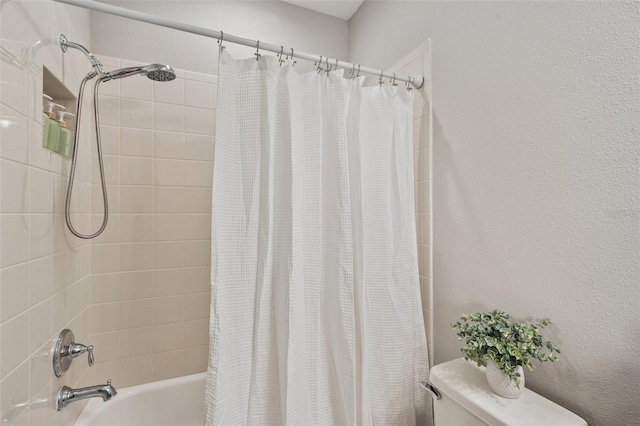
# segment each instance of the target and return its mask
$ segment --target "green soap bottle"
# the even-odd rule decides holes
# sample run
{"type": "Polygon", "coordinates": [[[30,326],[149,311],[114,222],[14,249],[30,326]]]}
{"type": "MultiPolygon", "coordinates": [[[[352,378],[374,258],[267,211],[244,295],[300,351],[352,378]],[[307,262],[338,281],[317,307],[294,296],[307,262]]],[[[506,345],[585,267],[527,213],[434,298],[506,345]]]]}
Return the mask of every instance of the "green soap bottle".
{"type": "MultiPolygon", "coordinates": [[[[58,142],[59,132],[60,126],[58,122],[54,119],[55,115],[49,120],[49,129],[48,134],[47,141],[45,145],[46,148],[52,151],[57,152],[58,148],[58,142]]],[[[66,108],[63,106],[58,104],[52,103],[54,105],[51,109],[53,112],[53,107],[56,107],[63,110],[66,108]]]]}
{"type": "Polygon", "coordinates": [[[54,105],[53,102],[53,98],[43,93],[43,97],[46,102],[47,106],[47,111],[43,113],[42,118],[43,134],[42,132],[43,147],[46,147],[48,139],[49,130],[50,124],[50,119],[54,118],[53,113],[53,109],[54,105]]]}
{"type": "Polygon", "coordinates": [[[67,158],[72,158],[74,140],[73,139],[73,132],[68,129],[65,119],[65,116],[75,116],[75,114],[68,112],[63,111],[59,111],[58,114],[59,132],[57,152],[61,155],[67,158]]]}

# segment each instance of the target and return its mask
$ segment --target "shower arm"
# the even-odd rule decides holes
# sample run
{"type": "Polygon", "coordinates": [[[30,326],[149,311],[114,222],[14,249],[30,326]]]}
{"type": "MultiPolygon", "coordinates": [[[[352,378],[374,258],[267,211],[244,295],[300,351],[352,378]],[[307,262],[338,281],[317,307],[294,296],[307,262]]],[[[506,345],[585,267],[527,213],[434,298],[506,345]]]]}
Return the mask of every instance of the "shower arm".
{"type": "Polygon", "coordinates": [[[97,75],[102,76],[106,74],[102,68],[102,64],[98,58],[97,58],[89,51],[83,46],[77,43],[72,42],[67,39],[62,33],[59,38],[60,45],[63,51],[63,52],[67,52],[68,48],[73,48],[79,50],[86,55],[91,64],[96,71],[97,75]]]}

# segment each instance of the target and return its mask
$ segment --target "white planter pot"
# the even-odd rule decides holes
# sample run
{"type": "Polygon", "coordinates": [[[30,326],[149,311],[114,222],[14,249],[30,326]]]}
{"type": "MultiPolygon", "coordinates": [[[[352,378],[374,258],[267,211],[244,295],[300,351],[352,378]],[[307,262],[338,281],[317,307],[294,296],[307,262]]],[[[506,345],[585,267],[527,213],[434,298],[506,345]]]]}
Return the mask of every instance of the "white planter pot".
{"type": "Polygon", "coordinates": [[[487,361],[486,372],[486,376],[490,387],[494,393],[506,398],[519,398],[525,385],[523,368],[520,366],[517,367],[517,371],[520,375],[520,386],[516,385],[515,381],[510,380],[508,376],[496,367],[495,363],[491,361],[487,361]]]}

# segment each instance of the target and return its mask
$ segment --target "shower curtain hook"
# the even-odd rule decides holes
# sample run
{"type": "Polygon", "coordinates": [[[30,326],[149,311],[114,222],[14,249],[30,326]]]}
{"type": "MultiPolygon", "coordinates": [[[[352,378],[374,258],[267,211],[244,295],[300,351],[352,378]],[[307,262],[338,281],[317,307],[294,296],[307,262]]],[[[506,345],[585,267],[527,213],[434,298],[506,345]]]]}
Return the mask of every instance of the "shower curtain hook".
{"type": "Polygon", "coordinates": [[[393,73],[393,78],[391,82],[392,87],[393,86],[397,86],[396,81],[396,72],[393,73]]]}
{"type": "Polygon", "coordinates": [[[350,71],[352,81],[355,77],[355,69],[356,65],[354,62],[352,65],[352,69],[350,71]]]}
{"type": "Polygon", "coordinates": [[[292,65],[291,66],[293,67],[298,62],[294,60],[294,50],[293,48],[289,48],[291,49],[291,54],[290,56],[292,61],[292,65]]]}
{"type": "MultiPolygon", "coordinates": [[[[322,70],[321,66],[322,64],[322,60],[323,56],[321,55],[320,54],[320,59],[317,63],[317,69],[316,69],[319,74],[322,70]]],[[[314,65],[316,65],[315,62],[314,65]]]]}
{"type": "Polygon", "coordinates": [[[218,41],[219,47],[219,51],[222,52],[226,47],[221,43],[223,43],[224,35],[223,31],[220,31],[220,37],[218,41]]]}
{"type": "Polygon", "coordinates": [[[256,57],[256,61],[258,61],[260,56],[261,56],[259,52],[259,39],[257,42],[257,49],[255,54],[254,54],[256,57]]]}
{"type": "Polygon", "coordinates": [[[381,70],[381,73],[379,79],[379,84],[381,88],[382,86],[384,82],[383,83],[383,78],[384,70],[381,70]]]}
{"type": "Polygon", "coordinates": [[[359,77],[360,73],[360,70],[361,66],[362,65],[358,64],[358,69],[356,77],[359,77]]]}
{"type": "Polygon", "coordinates": [[[326,64],[327,66],[326,71],[325,69],[327,75],[332,71],[331,69],[331,65],[329,63],[329,59],[327,56],[326,60],[326,64]]]}
{"type": "Polygon", "coordinates": [[[281,49],[279,54],[277,55],[279,59],[279,63],[281,67],[282,65],[285,61],[283,58],[283,51],[284,49],[282,45],[281,44],[281,49]]]}

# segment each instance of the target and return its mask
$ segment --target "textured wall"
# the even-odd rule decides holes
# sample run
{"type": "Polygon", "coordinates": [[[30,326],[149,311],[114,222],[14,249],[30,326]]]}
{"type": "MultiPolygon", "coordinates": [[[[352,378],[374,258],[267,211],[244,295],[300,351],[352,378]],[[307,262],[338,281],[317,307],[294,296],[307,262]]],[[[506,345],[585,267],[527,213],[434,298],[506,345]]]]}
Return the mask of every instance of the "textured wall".
{"type": "Polygon", "coordinates": [[[434,176],[434,344],[436,364],[460,356],[460,345],[448,324],[463,312],[501,308],[522,319],[548,317],[554,320],[553,337],[564,351],[560,364],[543,365],[527,375],[527,386],[584,417],[591,424],[636,424],[640,415],[640,369],[636,358],[640,348],[640,330],[637,319],[640,296],[640,213],[639,182],[640,146],[638,134],[640,87],[639,41],[640,37],[640,11],[637,2],[367,2],[350,21],[350,59],[372,66],[388,66],[428,37],[433,42],[434,176]]]}
{"type": "MultiPolygon", "coordinates": [[[[346,58],[348,54],[348,26],[346,21],[279,1],[223,1],[213,0],[191,1],[169,1],[132,0],[126,1],[103,1],[115,5],[241,36],[310,52],[314,52],[335,58],[346,58]]],[[[216,41],[202,36],[185,33],[92,11],[92,36],[95,50],[107,55],[138,61],[159,61],[169,63],[178,68],[216,75],[218,52],[216,41]]],[[[250,57],[256,49],[228,44],[228,50],[235,58],[250,57]]],[[[299,61],[297,68],[307,71],[313,69],[313,63],[299,61]]]]}

